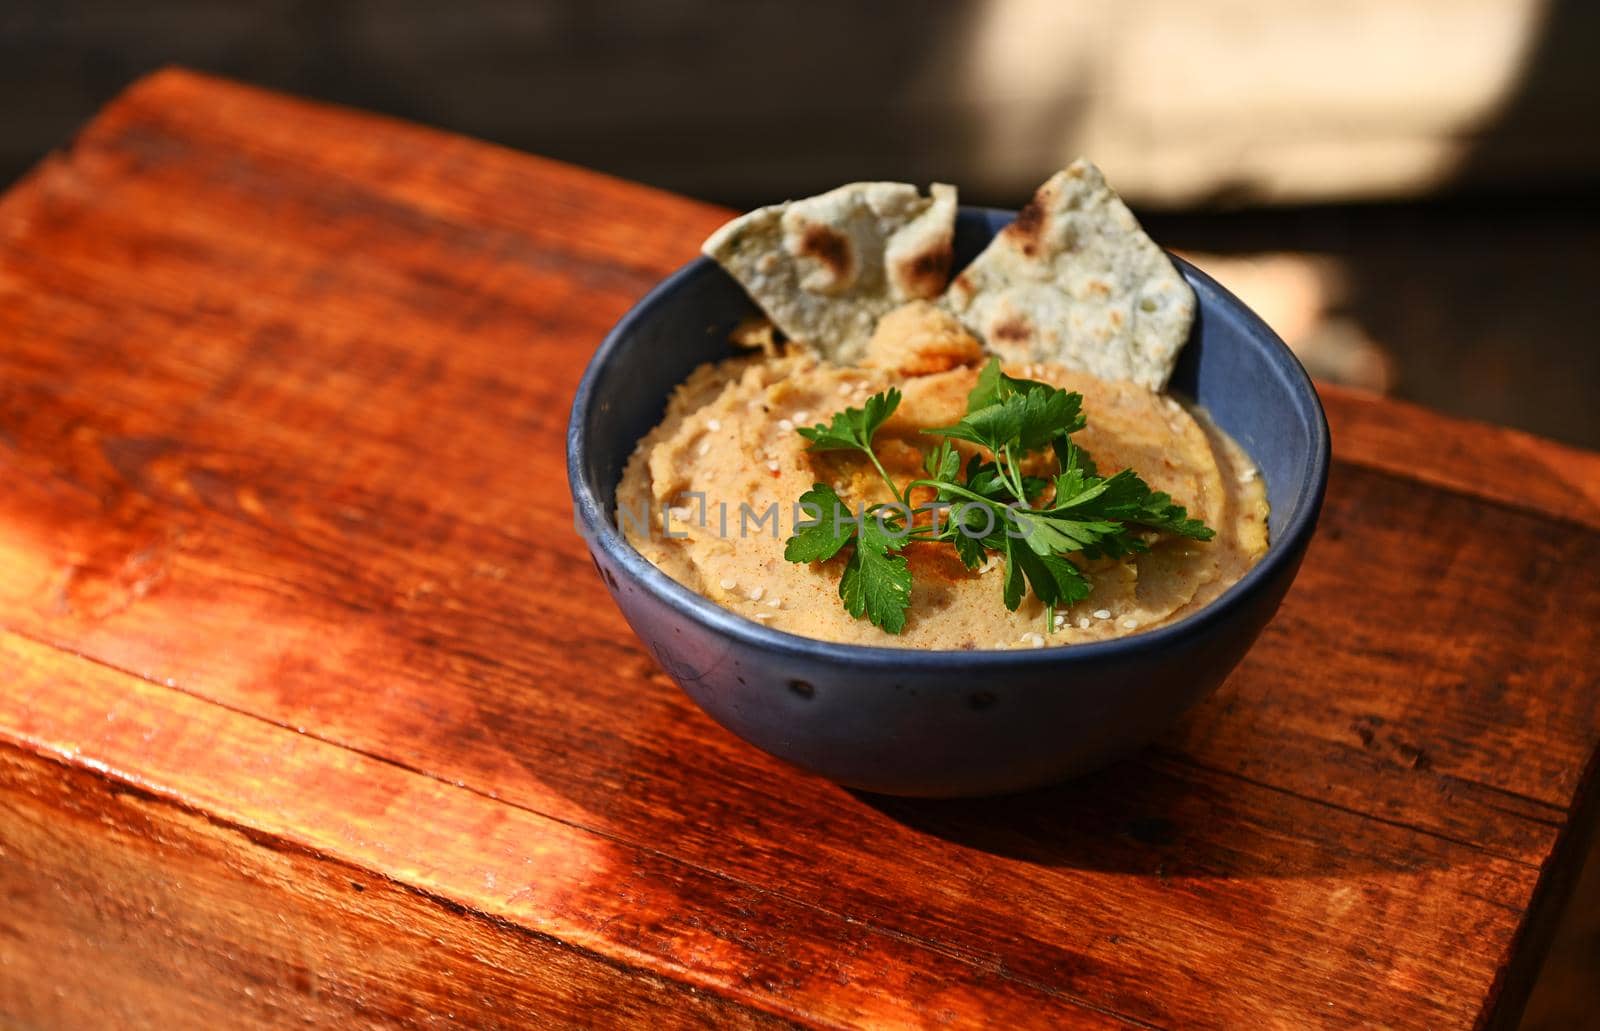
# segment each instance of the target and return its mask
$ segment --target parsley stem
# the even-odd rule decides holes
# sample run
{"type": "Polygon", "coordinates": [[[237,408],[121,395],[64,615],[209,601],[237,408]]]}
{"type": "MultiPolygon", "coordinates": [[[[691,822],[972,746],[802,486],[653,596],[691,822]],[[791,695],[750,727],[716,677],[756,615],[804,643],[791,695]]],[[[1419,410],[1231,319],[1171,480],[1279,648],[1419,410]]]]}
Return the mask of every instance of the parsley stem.
{"type": "Polygon", "coordinates": [[[1011,458],[1009,444],[1002,447],[996,455],[996,467],[1000,472],[1007,487],[1019,503],[1026,505],[1027,503],[1021,483],[1020,474],[1011,458]]]}
{"type": "Polygon", "coordinates": [[[940,490],[946,490],[987,506],[1000,507],[992,500],[977,494],[949,481],[926,479],[917,479],[907,484],[907,491],[919,486],[928,486],[940,490]]]}
{"type": "Polygon", "coordinates": [[[870,448],[865,448],[865,452],[889,489],[896,502],[905,505],[905,497],[895,484],[875,454],[870,448]]]}

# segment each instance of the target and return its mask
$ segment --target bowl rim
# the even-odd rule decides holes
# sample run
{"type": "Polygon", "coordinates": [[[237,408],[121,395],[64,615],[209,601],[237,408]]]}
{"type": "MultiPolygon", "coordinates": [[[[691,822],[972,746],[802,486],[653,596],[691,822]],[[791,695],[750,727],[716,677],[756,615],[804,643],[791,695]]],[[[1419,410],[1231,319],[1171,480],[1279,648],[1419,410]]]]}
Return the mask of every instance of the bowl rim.
{"type": "MultiPolygon", "coordinates": [[[[590,547],[598,547],[629,577],[680,615],[743,645],[801,661],[840,663],[875,671],[990,669],[1001,666],[1032,667],[1095,662],[1163,650],[1203,636],[1248,598],[1276,579],[1288,564],[1297,562],[1314,529],[1323,502],[1331,458],[1330,434],[1321,401],[1303,365],[1276,333],[1250,308],[1189,261],[1168,253],[1196,293],[1198,310],[1207,305],[1235,308],[1250,333],[1265,347],[1273,369],[1304,411],[1310,412],[1311,452],[1294,495],[1298,502],[1290,521],[1269,545],[1266,556],[1208,605],[1178,621],[1120,637],[1065,646],[1006,649],[921,649],[824,641],[768,627],[725,608],[672,579],[631,546],[601,507],[596,487],[584,473],[586,440],[584,426],[599,379],[615,360],[625,338],[678,286],[715,263],[702,255],[674,271],[643,296],[609,331],[586,366],[572,404],[567,437],[568,478],[579,532],[590,547]]],[[[960,212],[978,215],[990,223],[1016,214],[1002,209],[962,206],[960,212]]]]}

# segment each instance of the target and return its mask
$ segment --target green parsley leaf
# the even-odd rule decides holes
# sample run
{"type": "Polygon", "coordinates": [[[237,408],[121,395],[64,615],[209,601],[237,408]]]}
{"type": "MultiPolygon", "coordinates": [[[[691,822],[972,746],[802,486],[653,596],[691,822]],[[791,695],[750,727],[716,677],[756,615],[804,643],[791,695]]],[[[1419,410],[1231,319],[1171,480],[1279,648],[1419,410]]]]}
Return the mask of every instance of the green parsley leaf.
{"type": "Polygon", "coordinates": [[[948,439],[941,441],[939,447],[925,456],[923,466],[929,478],[937,480],[952,480],[959,474],[961,467],[960,456],[948,439]]]}
{"type": "Polygon", "coordinates": [[[1007,610],[1016,611],[1027,589],[1025,574],[1019,560],[1020,554],[1031,553],[1021,543],[1008,537],[1004,541],[1005,565],[1005,578],[1003,584],[1003,600],[1007,610]]]}
{"type": "Polygon", "coordinates": [[[1029,509],[1013,510],[1012,519],[1030,550],[1041,555],[1093,550],[1107,550],[1107,545],[1126,534],[1126,528],[1119,523],[1108,521],[1088,521],[1062,517],[1029,509]]]}
{"type": "Polygon", "coordinates": [[[1005,381],[1009,380],[1002,371],[999,359],[992,357],[980,372],[978,379],[974,387],[969,393],[967,401],[967,411],[971,413],[987,406],[999,403],[1003,399],[1001,391],[1006,388],[1005,381]]]}
{"type": "Polygon", "coordinates": [[[877,518],[868,517],[862,520],[856,539],[856,546],[840,580],[839,593],[849,614],[859,619],[864,613],[870,621],[888,633],[897,634],[903,631],[910,602],[912,578],[906,559],[894,552],[904,545],[903,537],[884,527],[877,518]]]}
{"type": "MultiPolygon", "coordinates": [[[[997,455],[1003,448],[1028,452],[1048,446],[1054,440],[1081,429],[1085,421],[1081,409],[1081,395],[1030,381],[1011,381],[1007,382],[1027,384],[1027,389],[1009,393],[996,402],[973,409],[956,425],[930,429],[923,432],[976,443],[997,455]]],[[[978,394],[976,388],[968,400],[978,394]]]]}
{"type": "Polygon", "coordinates": [[[1083,428],[1085,420],[1081,410],[1082,398],[1079,394],[1041,384],[1023,395],[1023,413],[1017,441],[1023,451],[1033,451],[1047,446],[1054,440],[1083,428]]]}
{"type": "Polygon", "coordinates": [[[968,531],[980,529],[982,524],[971,525],[969,515],[965,521],[968,525],[954,528],[954,532],[948,534],[948,538],[960,559],[968,570],[975,570],[982,566],[986,560],[986,551],[985,542],[977,535],[968,531]]]}
{"type": "MultiPolygon", "coordinates": [[[[967,465],[965,487],[969,491],[1001,505],[1008,505],[1014,501],[1009,488],[1000,473],[997,463],[983,461],[980,456],[974,455],[967,465]]],[[[1024,476],[1021,480],[1026,500],[1032,501],[1048,487],[1051,481],[1042,477],[1024,476]]]]}
{"type": "Polygon", "coordinates": [[[1215,533],[1200,520],[1188,517],[1184,507],[1174,503],[1167,493],[1153,491],[1132,469],[1124,469],[1110,478],[1083,477],[1081,489],[1063,494],[1063,486],[1072,487],[1078,485],[1078,480],[1069,481],[1067,472],[1057,478],[1057,495],[1049,510],[1051,514],[1070,512],[1071,518],[1093,520],[1114,520],[1202,541],[1212,539],[1215,533]]]}
{"type": "Polygon", "coordinates": [[[1068,438],[1062,437],[1052,443],[1061,470],[1055,480],[1055,497],[1059,499],[1076,497],[1086,490],[1091,480],[1098,479],[1095,465],[1087,453],[1068,438]]]}
{"type": "Polygon", "coordinates": [[[1013,395],[1024,394],[1038,388],[1057,389],[1038,381],[1013,378],[1003,373],[999,357],[992,357],[981,371],[977,382],[968,397],[968,413],[990,405],[1002,402],[1013,395]]]}
{"type": "Polygon", "coordinates": [[[1092,586],[1086,577],[1073,563],[1058,555],[1038,553],[1029,548],[1013,547],[1012,556],[1035,593],[1045,605],[1050,607],[1070,605],[1088,598],[1092,591],[1092,586]]]}
{"type": "Polygon", "coordinates": [[[824,483],[815,483],[812,488],[801,495],[798,503],[810,521],[806,524],[797,523],[793,534],[786,542],[784,557],[791,562],[824,561],[833,557],[856,535],[856,518],[831,486],[824,483]]]}
{"type": "Polygon", "coordinates": [[[1003,547],[1007,523],[1007,514],[1003,504],[985,504],[958,497],[952,504],[948,514],[949,521],[940,538],[949,541],[967,568],[976,569],[985,563],[988,549],[1003,547]]]}
{"type": "Polygon", "coordinates": [[[870,452],[873,435],[897,408],[902,398],[900,390],[894,388],[868,398],[863,408],[849,408],[834,414],[830,425],[819,423],[811,427],[800,427],[797,432],[811,442],[809,450],[819,451],[836,450],[860,450],[870,452]]]}
{"type": "Polygon", "coordinates": [[[998,452],[1021,433],[1025,404],[1025,400],[1018,395],[970,412],[956,425],[927,429],[924,433],[968,441],[984,447],[993,452],[998,452]]]}

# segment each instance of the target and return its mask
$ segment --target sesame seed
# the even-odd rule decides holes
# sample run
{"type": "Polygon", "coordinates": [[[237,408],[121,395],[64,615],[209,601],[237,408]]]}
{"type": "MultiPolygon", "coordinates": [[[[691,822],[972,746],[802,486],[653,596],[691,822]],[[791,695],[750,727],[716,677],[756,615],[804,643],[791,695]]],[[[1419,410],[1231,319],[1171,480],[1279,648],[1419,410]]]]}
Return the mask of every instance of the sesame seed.
{"type": "Polygon", "coordinates": [[[757,612],[752,614],[752,618],[759,620],[766,620],[772,618],[774,614],[769,612],[757,612]]]}
{"type": "Polygon", "coordinates": [[[786,418],[780,420],[778,424],[780,430],[787,432],[794,430],[794,423],[786,418]]]}
{"type": "Polygon", "coordinates": [[[711,418],[706,422],[707,429],[713,432],[720,431],[722,427],[719,419],[711,418]]]}
{"type": "Polygon", "coordinates": [[[1079,629],[1088,629],[1090,625],[1090,621],[1088,617],[1080,617],[1077,621],[1077,625],[1079,629]]]}
{"type": "Polygon", "coordinates": [[[731,591],[737,587],[737,581],[731,578],[724,578],[720,580],[719,584],[722,589],[731,591]]]}
{"type": "Polygon", "coordinates": [[[852,384],[847,381],[845,382],[841,382],[837,392],[841,395],[848,395],[854,389],[852,384]]]}
{"type": "Polygon", "coordinates": [[[1096,609],[1093,613],[1094,618],[1104,620],[1111,618],[1111,612],[1107,609],[1096,609]]]}
{"type": "Polygon", "coordinates": [[[701,442],[697,449],[697,455],[703,457],[710,451],[710,440],[701,442]]]}
{"type": "Polygon", "coordinates": [[[1247,484],[1255,480],[1259,474],[1259,470],[1255,468],[1249,468],[1240,474],[1239,478],[1239,482],[1243,484],[1247,484]]]}
{"type": "Polygon", "coordinates": [[[803,410],[795,413],[793,419],[796,425],[807,424],[810,422],[810,415],[809,411],[803,410]]]}
{"type": "Polygon", "coordinates": [[[760,601],[764,593],[764,586],[758,585],[749,590],[746,594],[751,601],[760,601]]]}
{"type": "Polygon", "coordinates": [[[782,608],[782,602],[779,597],[774,596],[766,600],[766,605],[771,608],[782,608]]]}
{"type": "Polygon", "coordinates": [[[1023,641],[1032,647],[1042,647],[1045,642],[1043,636],[1036,632],[1024,634],[1023,641]]]}
{"type": "Polygon", "coordinates": [[[776,461],[769,461],[767,465],[768,470],[775,473],[780,470],[780,464],[776,461]]]}
{"type": "Polygon", "coordinates": [[[1129,618],[1122,621],[1121,626],[1126,629],[1134,629],[1138,627],[1138,623],[1137,620],[1129,618]]]}

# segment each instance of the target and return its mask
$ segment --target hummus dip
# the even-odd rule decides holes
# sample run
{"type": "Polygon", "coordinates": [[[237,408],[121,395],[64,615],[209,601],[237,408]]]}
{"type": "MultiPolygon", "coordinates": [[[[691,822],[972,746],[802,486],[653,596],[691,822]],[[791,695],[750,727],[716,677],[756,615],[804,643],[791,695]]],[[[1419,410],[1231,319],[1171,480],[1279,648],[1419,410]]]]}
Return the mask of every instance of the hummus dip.
{"type": "MultiPolygon", "coordinates": [[[[912,543],[903,550],[915,579],[904,632],[892,635],[844,610],[838,595],[844,553],[822,564],[785,561],[785,541],[806,514],[794,502],[817,481],[831,484],[852,504],[893,500],[867,458],[852,452],[811,452],[794,427],[819,422],[892,386],[901,389],[904,401],[875,437],[875,448],[892,478],[903,483],[921,475],[922,451],[937,440],[918,431],[959,422],[986,354],[953,316],[926,302],[913,302],[882,318],[861,366],[834,365],[801,346],[702,365],[673,393],[664,420],[641,440],[624,471],[617,494],[619,525],[632,546],[677,582],[750,619],[802,636],[835,642],[921,649],[999,649],[1070,644],[1122,636],[1175,621],[1207,604],[1250,569],[1268,549],[1265,488],[1249,456],[1197,408],[1133,383],[1106,381],[1053,364],[1007,364],[1006,373],[1081,393],[1088,425],[1073,436],[1105,474],[1129,467],[1217,532],[1209,543],[1150,534],[1151,551],[1081,563],[1094,587],[1088,600],[1058,611],[1047,635],[1042,604],[1030,593],[1014,613],[1003,606],[999,560],[969,572],[947,544],[912,543]]],[[[962,443],[963,458],[979,449],[962,443]]]]}

